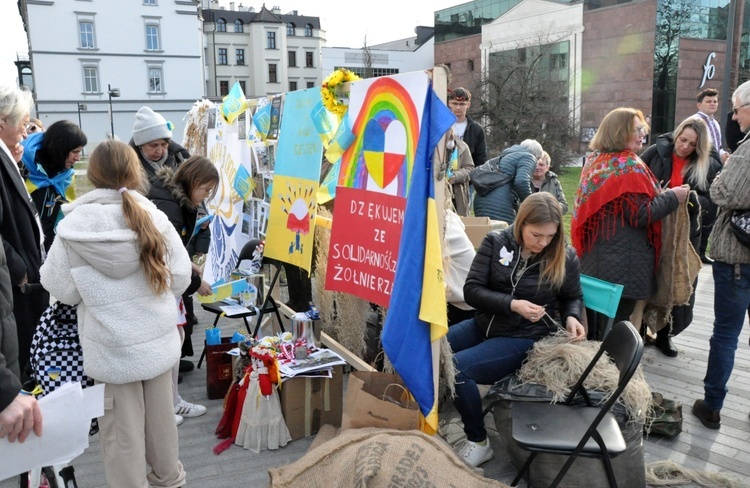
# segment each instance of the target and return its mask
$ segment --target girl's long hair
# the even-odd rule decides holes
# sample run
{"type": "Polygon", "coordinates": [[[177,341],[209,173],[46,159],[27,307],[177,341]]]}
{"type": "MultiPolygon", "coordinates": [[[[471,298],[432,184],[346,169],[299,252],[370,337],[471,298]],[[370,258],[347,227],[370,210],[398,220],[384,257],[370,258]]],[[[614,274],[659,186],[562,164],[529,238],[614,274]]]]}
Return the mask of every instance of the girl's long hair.
{"type": "Polygon", "coordinates": [[[692,178],[696,183],[698,188],[703,191],[707,191],[709,186],[708,179],[708,175],[710,163],[709,159],[711,147],[711,143],[709,139],[708,128],[704,120],[697,117],[690,117],[682,122],[673,132],[673,143],[676,144],[677,139],[685,129],[689,128],[696,132],[697,136],[696,146],[694,151],[688,158],[688,162],[683,169],[683,176],[687,176],[689,172],[692,178]]]}
{"type": "Polygon", "coordinates": [[[167,265],[168,249],[166,239],[156,227],[149,212],[136,200],[135,192],[147,187],[147,179],[135,151],[128,145],[119,141],[109,140],[99,144],[90,156],[87,173],[88,178],[96,188],[100,188],[118,190],[125,187],[128,191],[122,192],[123,212],[127,224],[136,234],[140,251],[140,261],[151,289],[159,295],[168,291],[171,280],[171,271],[167,265]]]}
{"type": "Polygon", "coordinates": [[[514,224],[514,237],[519,244],[523,244],[522,231],[525,224],[540,225],[551,223],[557,224],[557,231],[551,242],[544,249],[541,254],[544,260],[540,274],[541,280],[550,283],[555,289],[560,289],[564,283],[566,264],[566,243],[564,228],[562,224],[562,207],[552,194],[547,192],[539,192],[529,196],[520,205],[514,224]]]}
{"type": "Polygon", "coordinates": [[[182,162],[174,174],[173,179],[176,184],[181,185],[187,197],[192,201],[192,194],[195,188],[199,187],[205,184],[211,184],[213,188],[206,197],[206,200],[210,200],[215,193],[220,180],[218,171],[210,159],[202,156],[193,156],[182,162]]]}

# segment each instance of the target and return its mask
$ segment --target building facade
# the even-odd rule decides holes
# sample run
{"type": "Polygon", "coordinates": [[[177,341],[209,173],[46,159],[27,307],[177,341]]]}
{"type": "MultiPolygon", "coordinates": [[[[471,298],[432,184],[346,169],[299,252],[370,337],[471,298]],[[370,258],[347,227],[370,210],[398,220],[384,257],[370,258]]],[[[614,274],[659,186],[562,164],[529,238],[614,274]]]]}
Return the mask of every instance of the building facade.
{"type": "Polygon", "coordinates": [[[125,141],[130,139],[136,111],[145,104],[175,123],[174,137],[178,142],[182,140],[184,116],[196,100],[204,96],[204,84],[201,57],[201,25],[198,21],[198,0],[136,0],[125,8],[118,2],[107,0],[81,0],[63,1],[41,0],[19,0],[28,37],[37,115],[45,126],[63,118],[79,123],[88,137],[90,147],[107,138],[113,127],[115,136],[125,141]]]}
{"type": "Polygon", "coordinates": [[[321,29],[319,17],[301,16],[296,10],[283,15],[278,7],[269,10],[264,6],[256,13],[252,7],[235,7],[233,1],[228,9],[221,8],[217,2],[211,2],[208,8],[202,11],[203,22],[206,92],[209,97],[219,98],[227,94],[235,82],[239,82],[247,98],[256,98],[320,85],[322,81],[322,49],[325,45],[325,32],[321,29]]]}
{"type": "Polygon", "coordinates": [[[332,47],[323,47],[323,70],[324,76],[339,68],[345,68],[364,78],[393,75],[403,73],[434,68],[434,28],[430,27],[418,26],[415,30],[415,36],[408,38],[385,43],[358,48],[332,47]]]}
{"type": "Polygon", "coordinates": [[[580,27],[579,32],[568,39],[568,67],[572,105],[579,107],[571,117],[583,136],[589,137],[609,110],[622,106],[638,108],[651,119],[652,137],[671,130],[685,118],[696,112],[695,98],[698,92],[708,87],[720,90],[720,122],[731,108],[730,96],[733,89],[750,78],[750,9],[745,8],[748,0],[585,0],[581,2],[548,2],[561,6],[539,10],[533,18],[511,20],[521,12],[532,13],[539,0],[476,0],[435,12],[435,63],[450,64],[453,77],[452,86],[481,87],[482,73],[487,73],[492,59],[491,53],[504,51],[508,45],[536,36],[547,36],[567,25],[567,29],[580,27]]]}

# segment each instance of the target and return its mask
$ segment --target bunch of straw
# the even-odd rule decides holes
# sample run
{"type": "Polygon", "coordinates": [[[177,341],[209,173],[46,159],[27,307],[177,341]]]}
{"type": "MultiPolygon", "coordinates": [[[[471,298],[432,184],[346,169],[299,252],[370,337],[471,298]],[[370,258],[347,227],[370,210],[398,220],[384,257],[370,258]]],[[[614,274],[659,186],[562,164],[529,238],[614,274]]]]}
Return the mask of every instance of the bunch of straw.
{"type": "MultiPolygon", "coordinates": [[[[553,401],[558,402],[563,401],[600,348],[601,343],[597,341],[572,341],[566,333],[560,332],[537,342],[519,371],[518,375],[522,382],[544,385],[554,396],[553,401]]],[[[620,400],[624,405],[631,420],[645,421],[652,401],[651,390],[645,379],[640,366],[625,389],[620,400]]],[[[588,390],[595,390],[605,393],[604,402],[616,388],[620,372],[612,361],[601,358],[585,382],[584,387],[588,390]]]]}

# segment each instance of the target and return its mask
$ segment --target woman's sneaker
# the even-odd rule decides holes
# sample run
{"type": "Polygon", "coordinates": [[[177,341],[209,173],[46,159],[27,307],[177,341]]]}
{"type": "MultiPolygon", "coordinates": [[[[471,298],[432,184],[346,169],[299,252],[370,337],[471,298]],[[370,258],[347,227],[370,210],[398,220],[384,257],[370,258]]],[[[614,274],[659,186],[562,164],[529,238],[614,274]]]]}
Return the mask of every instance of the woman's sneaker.
{"type": "Polygon", "coordinates": [[[473,467],[477,467],[482,464],[490,460],[494,455],[489,439],[485,439],[485,445],[467,440],[462,443],[457,450],[457,454],[468,464],[473,467]]]}
{"type": "Polygon", "coordinates": [[[207,410],[205,406],[190,403],[184,400],[182,400],[174,409],[174,413],[183,417],[197,417],[205,414],[207,410]]]}
{"type": "Polygon", "coordinates": [[[175,421],[177,426],[181,425],[184,421],[184,418],[180,415],[175,414],[175,421]]]}

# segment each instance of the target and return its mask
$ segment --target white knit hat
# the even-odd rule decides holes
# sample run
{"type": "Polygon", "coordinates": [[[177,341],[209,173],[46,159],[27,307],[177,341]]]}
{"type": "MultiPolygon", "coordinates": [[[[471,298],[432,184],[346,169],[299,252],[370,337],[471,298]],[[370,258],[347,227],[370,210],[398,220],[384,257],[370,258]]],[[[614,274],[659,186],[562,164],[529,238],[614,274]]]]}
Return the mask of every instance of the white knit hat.
{"type": "Polygon", "coordinates": [[[144,106],[137,111],[136,118],[133,129],[133,141],[137,147],[150,142],[162,139],[172,139],[172,126],[171,122],[167,122],[164,117],[154,111],[150,108],[144,106]]]}

